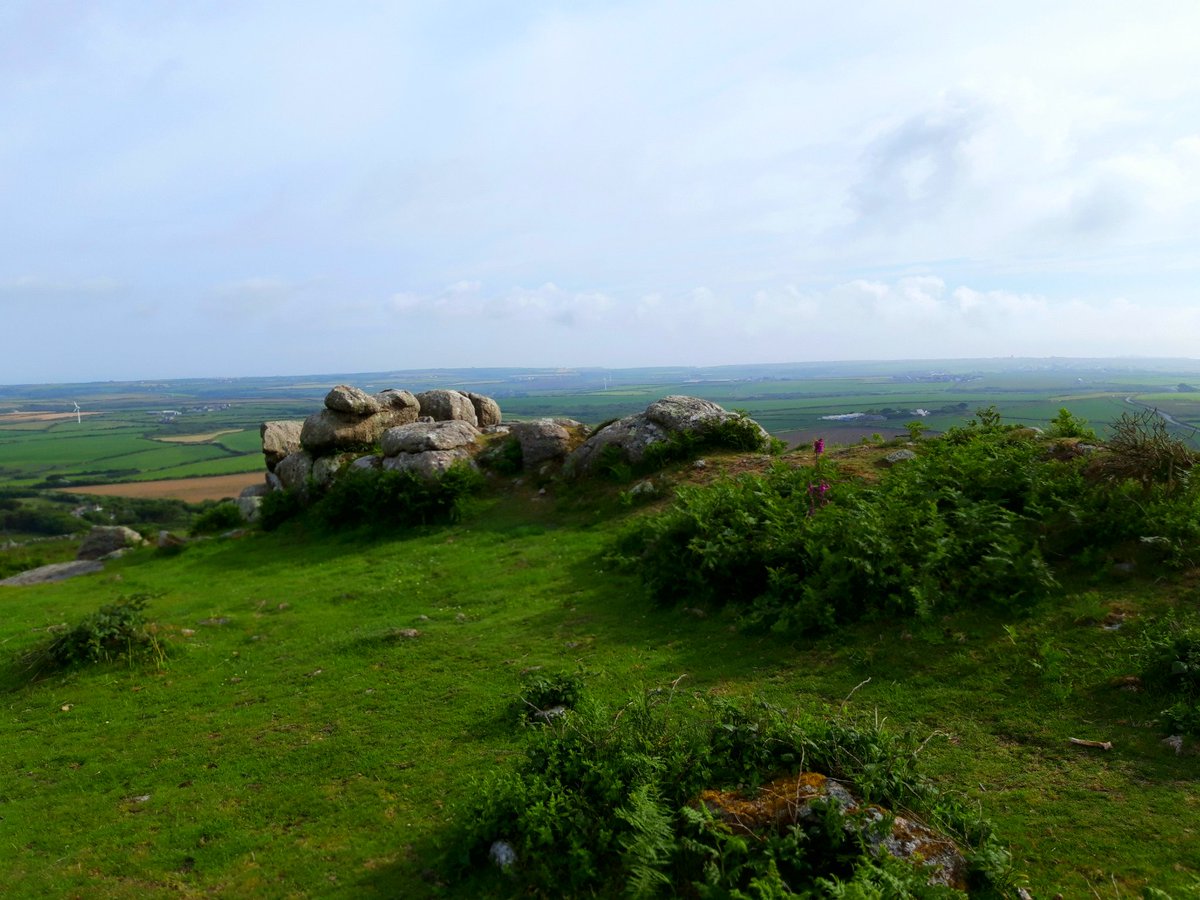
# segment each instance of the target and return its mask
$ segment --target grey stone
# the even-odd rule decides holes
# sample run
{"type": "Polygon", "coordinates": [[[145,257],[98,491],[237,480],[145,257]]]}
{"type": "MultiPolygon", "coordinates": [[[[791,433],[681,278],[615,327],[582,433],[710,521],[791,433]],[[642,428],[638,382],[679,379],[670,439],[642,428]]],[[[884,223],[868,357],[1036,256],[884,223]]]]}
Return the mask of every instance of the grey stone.
{"type": "Polygon", "coordinates": [[[434,450],[417,453],[402,453],[396,456],[386,457],[383,462],[383,469],[391,471],[412,471],[425,478],[435,478],[445,473],[455,462],[470,460],[470,454],[461,448],[448,450],[434,450]]]}
{"type": "Polygon", "coordinates": [[[341,450],[348,451],[375,444],[387,428],[415,421],[418,411],[409,407],[390,407],[383,411],[363,417],[348,413],[325,409],[311,415],[304,422],[301,435],[302,447],[315,456],[320,456],[341,450]]]}
{"type": "Polygon", "coordinates": [[[263,501],[262,496],[251,496],[249,497],[239,497],[235,502],[243,518],[247,522],[255,522],[259,517],[260,511],[260,507],[263,501]]]}
{"type": "Polygon", "coordinates": [[[454,420],[428,423],[413,423],[392,428],[383,433],[382,440],[382,449],[385,457],[391,457],[403,453],[417,453],[434,450],[448,450],[466,447],[476,442],[480,435],[479,430],[466,421],[454,420]]]}
{"type": "Polygon", "coordinates": [[[347,385],[336,385],[325,397],[324,404],[326,408],[333,411],[347,413],[359,416],[365,416],[372,415],[380,411],[382,407],[377,399],[358,388],[347,385]]]}
{"type": "Polygon", "coordinates": [[[94,526],[85,538],[77,554],[77,560],[96,560],[118,550],[133,546],[139,546],[146,542],[138,532],[124,526],[94,526]]]}
{"type": "Polygon", "coordinates": [[[703,430],[715,424],[737,416],[712,402],[699,398],[677,395],[670,395],[650,404],[645,411],[646,418],[668,431],[703,430]]]}
{"type": "Polygon", "coordinates": [[[551,419],[546,418],[529,422],[509,423],[510,434],[520,442],[524,466],[535,466],[547,461],[564,459],[570,448],[571,435],[567,428],[551,419]]]}
{"type": "Polygon", "coordinates": [[[419,403],[421,414],[430,416],[437,421],[445,421],[456,420],[465,421],[478,428],[479,424],[474,405],[466,394],[455,390],[436,389],[415,395],[419,403]]]}
{"type": "Polygon", "coordinates": [[[349,464],[349,468],[355,470],[377,470],[381,469],[383,460],[382,456],[374,454],[370,454],[356,458],[349,464]]]}
{"type": "Polygon", "coordinates": [[[72,562],[56,563],[40,567],[11,576],[0,581],[0,586],[22,586],[60,581],[82,575],[103,571],[103,563],[98,560],[77,560],[72,562]]]}
{"type": "Polygon", "coordinates": [[[641,461],[649,445],[667,440],[667,431],[661,426],[651,421],[643,413],[620,419],[597,431],[567,457],[564,469],[570,474],[590,472],[607,447],[616,446],[627,461],[635,463],[641,461]]]}
{"type": "Polygon", "coordinates": [[[471,402],[476,414],[478,427],[483,428],[500,425],[502,420],[502,414],[499,404],[491,397],[467,391],[466,395],[471,402]]]}
{"type": "Polygon", "coordinates": [[[409,410],[419,415],[420,405],[414,394],[406,390],[388,389],[376,394],[375,398],[382,410],[403,411],[409,410]]]}
{"type": "Polygon", "coordinates": [[[268,472],[266,476],[266,483],[270,491],[279,491],[284,490],[282,482],[274,472],[268,472]]]}
{"type": "Polygon", "coordinates": [[[278,464],[274,474],[279,478],[282,488],[288,490],[306,491],[308,480],[312,474],[313,458],[308,452],[300,451],[290,455],[278,464]]]}
{"type": "Polygon", "coordinates": [[[884,456],[881,462],[885,466],[890,467],[909,460],[915,459],[917,455],[914,451],[906,449],[901,449],[892,452],[884,456]]]}
{"type": "Polygon", "coordinates": [[[263,422],[260,429],[262,448],[268,470],[274,471],[276,465],[289,455],[301,449],[301,432],[304,422],[280,420],[263,422]]]}
{"type": "Polygon", "coordinates": [[[270,492],[270,486],[265,482],[249,486],[242,490],[239,496],[243,498],[252,497],[260,497],[265,495],[270,492]]]}
{"type": "Polygon", "coordinates": [[[312,479],[318,488],[324,489],[329,487],[337,473],[344,466],[346,459],[342,454],[322,457],[314,461],[312,468],[312,479]]]}

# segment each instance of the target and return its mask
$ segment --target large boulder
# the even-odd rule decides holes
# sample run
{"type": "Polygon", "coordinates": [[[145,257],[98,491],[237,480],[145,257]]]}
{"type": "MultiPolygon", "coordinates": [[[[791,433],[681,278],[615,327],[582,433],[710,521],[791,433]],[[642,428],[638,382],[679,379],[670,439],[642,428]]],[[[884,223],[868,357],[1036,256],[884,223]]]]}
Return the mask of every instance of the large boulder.
{"type": "MultiPolygon", "coordinates": [[[[711,401],[679,395],[671,395],[649,405],[645,412],[620,419],[599,430],[568,456],[565,467],[569,475],[590,472],[601,458],[609,459],[614,453],[607,448],[614,447],[621,459],[633,464],[641,462],[650,446],[667,440],[674,434],[688,433],[702,438],[727,422],[741,418],[737,413],[729,412],[711,401]]],[[[752,420],[746,420],[764,444],[769,437],[768,433],[752,420]]]]}
{"type": "Polygon", "coordinates": [[[385,457],[383,461],[383,469],[393,471],[411,471],[427,479],[438,478],[457,462],[469,460],[471,455],[463,448],[445,450],[432,450],[416,453],[401,453],[395,456],[385,457]]]}
{"type": "Polygon", "coordinates": [[[387,389],[376,394],[374,399],[378,402],[381,410],[402,411],[411,410],[412,414],[411,418],[405,416],[405,421],[414,421],[420,414],[420,405],[415,395],[406,390],[392,389],[387,389]]]}
{"type": "Polygon", "coordinates": [[[301,446],[316,457],[339,451],[360,449],[375,444],[387,428],[415,421],[418,414],[416,409],[405,406],[391,406],[379,412],[365,416],[339,411],[324,409],[308,417],[304,422],[301,434],[301,446]]]}
{"type": "Polygon", "coordinates": [[[642,414],[625,417],[609,424],[595,433],[567,457],[565,467],[568,474],[587,473],[592,471],[602,457],[608,456],[605,452],[609,446],[617,448],[622,458],[632,463],[641,462],[649,446],[667,440],[668,431],[642,414]]]}
{"type": "Polygon", "coordinates": [[[21,586],[62,581],[76,576],[98,572],[103,570],[103,563],[97,560],[78,560],[76,561],[50,564],[33,569],[11,576],[0,581],[0,586],[21,586]]]}
{"type": "Polygon", "coordinates": [[[436,421],[447,421],[454,420],[465,421],[478,428],[479,423],[474,404],[466,394],[455,390],[437,389],[416,394],[416,398],[420,405],[420,415],[429,416],[436,421]]]}
{"type": "Polygon", "coordinates": [[[301,434],[303,421],[264,421],[260,427],[263,454],[269,471],[274,471],[277,464],[290,454],[301,450],[301,434]]]}
{"type": "Polygon", "coordinates": [[[277,465],[274,473],[279,480],[283,489],[287,490],[306,491],[309,479],[312,475],[313,465],[313,459],[311,455],[303,450],[290,455],[277,465]]]}
{"type": "Polygon", "coordinates": [[[499,404],[491,397],[467,391],[466,395],[471,402],[476,414],[478,428],[484,428],[501,425],[502,420],[502,414],[499,404]]]}
{"type": "Polygon", "coordinates": [[[716,403],[700,398],[678,395],[670,395],[652,403],[647,407],[644,414],[651,421],[672,432],[687,430],[700,431],[705,430],[737,415],[725,410],[716,403]]]}
{"type": "Polygon", "coordinates": [[[337,412],[342,412],[360,416],[368,416],[380,411],[381,405],[377,399],[358,388],[347,385],[336,385],[325,397],[324,404],[327,409],[337,412]]]}
{"type": "Polygon", "coordinates": [[[313,483],[320,489],[328,488],[332,483],[338,471],[353,458],[347,454],[338,454],[319,458],[312,463],[311,475],[313,483]]]}
{"type": "Polygon", "coordinates": [[[583,425],[575,420],[542,418],[531,422],[509,423],[509,433],[519,442],[522,453],[522,462],[525,467],[532,467],[547,462],[564,459],[584,429],[583,425]]]}
{"type": "Polygon", "coordinates": [[[139,533],[125,526],[94,526],[85,538],[76,556],[76,560],[97,560],[111,553],[130,547],[140,546],[145,541],[139,533]]]}
{"type": "Polygon", "coordinates": [[[480,435],[478,429],[466,421],[454,420],[425,423],[417,422],[388,429],[382,436],[382,449],[385,457],[391,457],[403,453],[418,453],[427,451],[446,450],[466,447],[476,442],[480,435]]]}

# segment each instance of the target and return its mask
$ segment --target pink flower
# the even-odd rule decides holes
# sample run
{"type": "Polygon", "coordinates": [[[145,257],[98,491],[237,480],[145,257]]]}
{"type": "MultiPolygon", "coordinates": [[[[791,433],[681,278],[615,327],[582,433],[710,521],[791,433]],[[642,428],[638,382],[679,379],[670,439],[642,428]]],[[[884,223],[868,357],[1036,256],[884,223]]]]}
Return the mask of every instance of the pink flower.
{"type": "Polygon", "coordinates": [[[815,455],[820,456],[824,451],[824,442],[823,438],[819,438],[813,442],[813,447],[815,455]]]}

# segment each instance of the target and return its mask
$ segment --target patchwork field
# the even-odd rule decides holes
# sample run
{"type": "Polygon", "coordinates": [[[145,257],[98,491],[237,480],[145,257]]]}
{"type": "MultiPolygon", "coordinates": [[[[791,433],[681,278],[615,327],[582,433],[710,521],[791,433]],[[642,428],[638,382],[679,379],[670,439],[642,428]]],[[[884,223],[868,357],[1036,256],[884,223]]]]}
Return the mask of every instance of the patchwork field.
{"type": "Polygon", "coordinates": [[[104,497],[163,498],[180,500],[191,503],[237,497],[244,488],[262,483],[263,475],[260,471],[230,475],[129,482],[106,485],[96,485],[83,488],[64,488],[61,492],[104,497]]]}

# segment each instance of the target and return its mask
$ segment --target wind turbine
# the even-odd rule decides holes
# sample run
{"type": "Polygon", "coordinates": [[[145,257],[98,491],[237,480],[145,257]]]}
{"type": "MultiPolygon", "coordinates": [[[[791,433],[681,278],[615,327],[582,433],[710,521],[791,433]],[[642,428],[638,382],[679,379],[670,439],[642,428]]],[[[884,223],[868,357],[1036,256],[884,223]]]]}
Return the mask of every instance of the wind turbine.
{"type": "Polygon", "coordinates": [[[77,424],[81,424],[81,413],[80,408],[77,402],[73,401],[74,409],[76,413],[77,417],[77,424]]]}

